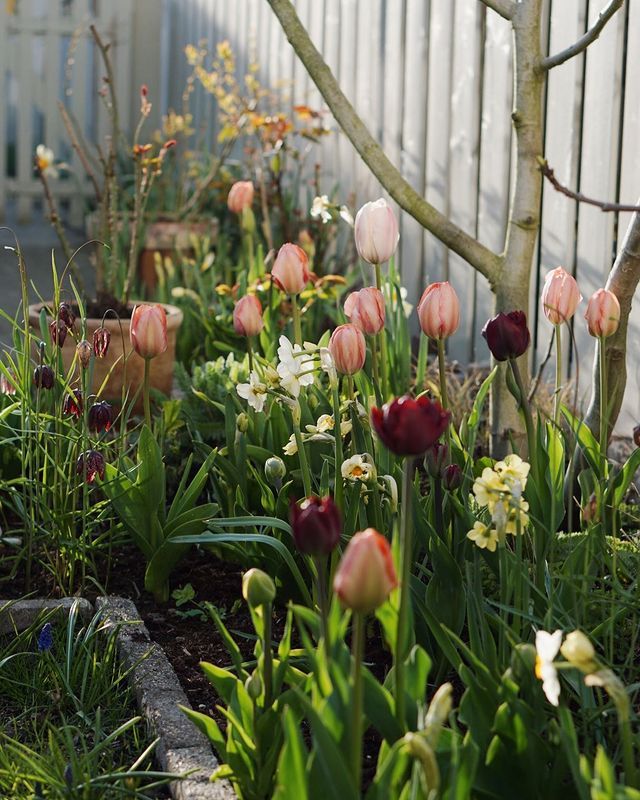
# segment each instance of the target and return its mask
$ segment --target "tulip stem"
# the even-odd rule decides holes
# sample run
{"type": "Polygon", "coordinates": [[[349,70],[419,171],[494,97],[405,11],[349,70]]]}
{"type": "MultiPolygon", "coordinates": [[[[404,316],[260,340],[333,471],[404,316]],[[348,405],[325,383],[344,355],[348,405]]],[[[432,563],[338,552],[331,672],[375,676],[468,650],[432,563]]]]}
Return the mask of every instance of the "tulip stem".
{"type": "Polygon", "coordinates": [[[334,417],[335,460],[334,498],[337,506],[341,513],[344,509],[342,476],[341,469],[344,458],[342,442],[341,425],[340,399],[337,380],[332,380],[332,393],[334,417]]]}
{"type": "Polygon", "coordinates": [[[425,387],[428,355],[429,339],[423,334],[420,338],[419,350],[416,373],[416,392],[420,393],[425,387]]]}
{"type": "Polygon", "coordinates": [[[302,338],[301,325],[300,310],[298,304],[298,295],[291,295],[294,336],[294,343],[302,346],[302,338]]]}
{"type": "Polygon", "coordinates": [[[403,470],[402,497],[401,505],[399,546],[398,550],[400,579],[397,635],[395,653],[395,695],[396,717],[399,724],[404,731],[406,726],[405,703],[405,664],[406,640],[408,633],[412,544],[412,487],[415,462],[413,457],[409,456],[404,459],[403,470]]]}
{"type": "Polygon", "coordinates": [[[330,662],[330,647],[328,617],[327,586],[326,556],[316,556],[315,562],[317,573],[317,591],[321,622],[321,630],[327,662],[327,667],[330,662]]]}
{"type": "Polygon", "coordinates": [[[440,389],[441,403],[442,407],[447,411],[449,407],[446,380],[446,367],[445,346],[443,338],[439,338],[437,341],[440,389]]]}
{"type": "MultiPolygon", "coordinates": [[[[510,357],[509,365],[520,395],[519,405],[522,410],[525,419],[525,423],[529,453],[529,459],[533,467],[536,460],[536,444],[534,424],[528,397],[516,359],[510,357]]],[[[537,476],[537,471],[534,467],[533,471],[535,476],[537,476]]]]}
{"type": "Polygon", "coordinates": [[[253,370],[253,358],[252,337],[248,335],[247,340],[247,349],[249,364],[249,368],[250,374],[253,370]]]}
{"type": "Polygon", "coordinates": [[[263,640],[263,668],[264,690],[264,710],[269,709],[272,703],[273,679],[272,634],[272,604],[268,602],[262,606],[264,635],[263,640]]]}
{"type": "Polygon", "coordinates": [[[144,410],[145,418],[145,423],[151,432],[151,420],[150,405],[149,390],[150,368],[150,358],[144,358],[144,370],[143,393],[144,410]]]}
{"type": "Polygon", "coordinates": [[[379,369],[377,347],[376,336],[374,335],[371,339],[371,346],[372,368],[373,377],[374,385],[374,392],[379,390],[380,384],[379,373],[379,369]]]}
{"type": "Polygon", "coordinates": [[[365,629],[363,613],[355,612],[353,616],[352,643],[352,728],[351,732],[352,740],[352,766],[357,796],[360,797],[362,762],[362,699],[363,695],[362,686],[362,673],[361,669],[364,652],[364,637],[365,629]]]}
{"type": "Polygon", "coordinates": [[[562,353],[561,330],[561,324],[555,324],[556,350],[556,365],[554,405],[554,424],[557,428],[559,422],[560,408],[560,393],[562,382],[562,353]]]}
{"type": "Polygon", "coordinates": [[[607,401],[607,373],[605,360],[606,358],[606,340],[602,335],[599,339],[599,374],[600,406],[600,416],[599,437],[600,449],[603,467],[603,477],[606,477],[607,454],[608,446],[607,401]]]}
{"type": "Polygon", "coordinates": [[[294,432],[299,458],[305,497],[310,497],[312,493],[308,464],[305,451],[300,428],[300,424],[294,419],[293,424],[294,432]]]}
{"type": "MultiPolygon", "coordinates": [[[[386,333],[384,326],[377,336],[378,340],[379,338],[381,361],[382,393],[384,401],[387,399],[389,390],[388,383],[388,357],[386,333]]],[[[378,262],[375,266],[376,282],[377,289],[382,293],[382,275],[381,266],[378,262]]]]}

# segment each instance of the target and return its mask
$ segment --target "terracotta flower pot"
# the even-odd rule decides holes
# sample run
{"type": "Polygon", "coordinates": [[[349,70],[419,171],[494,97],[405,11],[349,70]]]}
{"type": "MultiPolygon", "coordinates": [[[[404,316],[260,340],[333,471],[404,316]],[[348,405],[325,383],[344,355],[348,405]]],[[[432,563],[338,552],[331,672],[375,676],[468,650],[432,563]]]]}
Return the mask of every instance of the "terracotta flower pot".
{"type": "MultiPolygon", "coordinates": [[[[93,358],[93,378],[91,392],[97,393],[108,374],[108,379],[101,393],[100,398],[119,405],[126,372],[126,383],[130,400],[143,385],[144,361],[132,350],[129,333],[130,319],[117,320],[110,316],[104,320],[104,327],[110,331],[111,338],[108,352],[106,358],[93,358]]],[[[163,305],[167,315],[167,332],[168,346],[165,352],[150,361],[150,386],[169,396],[172,389],[177,333],[183,319],[183,312],[173,305],[163,305]]],[[[66,338],[62,351],[63,363],[66,370],[70,368],[80,334],[79,320],[75,324],[76,339],[70,333],[66,338]]],[[[29,316],[31,327],[39,333],[39,315],[45,304],[39,303],[29,306],[29,316]]],[[[86,339],[92,343],[94,331],[102,326],[102,319],[86,319],[86,339]]],[[[142,396],[141,391],[134,407],[135,412],[142,411],[142,396]]],[[[128,305],[132,310],[136,303],[132,302],[128,305]]]]}

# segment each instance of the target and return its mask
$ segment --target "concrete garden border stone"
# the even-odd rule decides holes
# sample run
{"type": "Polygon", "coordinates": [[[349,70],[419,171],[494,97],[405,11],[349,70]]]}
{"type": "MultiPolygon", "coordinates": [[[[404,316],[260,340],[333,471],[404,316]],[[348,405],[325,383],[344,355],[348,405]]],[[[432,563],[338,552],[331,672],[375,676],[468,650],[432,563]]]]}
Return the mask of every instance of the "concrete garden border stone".
{"type": "MultiPolygon", "coordinates": [[[[119,656],[124,668],[131,671],[129,676],[140,712],[158,740],[155,752],[156,760],[162,770],[172,773],[194,772],[183,780],[171,782],[169,789],[174,800],[237,800],[229,781],[223,780],[212,783],[208,779],[219,764],[206,737],[198,731],[180,710],[177,705],[190,706],[176,674],[162,649],[153,642],[133,602],[123,598],[110,596],[97,598],[95,610],[102,612],[106,621],[122,625],[118,637],[119,656]]],[[[58,600],[33,600],[5,601],[0,598],[0,635],[27,628],[42,611],[56,608],[67,614],[76,598],[63,598],[58,600]]],[[[90,602],[80,598],[80,615],[88,620],[94,611],[90,602]]]]}

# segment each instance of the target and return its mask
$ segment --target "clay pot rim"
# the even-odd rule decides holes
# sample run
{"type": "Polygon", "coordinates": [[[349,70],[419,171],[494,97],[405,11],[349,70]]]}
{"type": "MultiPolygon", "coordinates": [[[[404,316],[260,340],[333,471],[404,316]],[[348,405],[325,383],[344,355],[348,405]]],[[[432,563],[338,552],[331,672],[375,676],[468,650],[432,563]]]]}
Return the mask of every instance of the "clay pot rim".
{"type": "MultiPolygon", "coordinates": [[[[91,327],[99,327],[102,323],[106,329],[115,330],[119,330],[121,323],[124,328],[128,328],[130,324],[131,319],[125,319],[119,320],[110,315],[105,318],[103,323],[101,318],[90,317],[86,318],[87,325],[91,327]]],[[[169,304],[159,303],[165,310],[167,317],[167,330],[170,331],[179,328],[183,321],[184,315],[181,309],[176,306],[169,304]]],[[[30,324],[37,324],[42,309],[53,306],[53,301],[47,302],[40,302],[29,305],[29,318],[30,324]]],[[[127,303],[127,308],[133,309],[136,305],[156,305],[147,301],[138,300],[140,301],[131,301],[127,303]]],[[[49,322],[53,318],[48,316],[49,322]]]]}

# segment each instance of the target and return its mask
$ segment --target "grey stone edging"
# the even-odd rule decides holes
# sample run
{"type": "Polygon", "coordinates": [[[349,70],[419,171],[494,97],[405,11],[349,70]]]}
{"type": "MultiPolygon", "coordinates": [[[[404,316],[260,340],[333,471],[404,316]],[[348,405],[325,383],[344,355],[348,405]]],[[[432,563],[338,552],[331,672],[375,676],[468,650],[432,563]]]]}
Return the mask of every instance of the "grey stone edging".
{"type": "Polygon", "coordinates": [[[171,782],[170,787],[173,800],[235,800],[236,796],[229,782],[225,780],[210,782],[209,777],[219,765],[208,740],[188,719],[177,705],[191,707],[174,670],[161,648],[153,642],[132,601],[117,597],[99,597],[96,602],[96,610],[102,611],[106,620],[122,625],[118,637],[119,654],[124,668],[131,671],[130,678],[139,708],[153,732],[159,739],[155,752],[156,759],[164,771],[175,773],[198,770],[183,780],[171,782]]]}
{"type": "MultiPolygon", "coordinates": [[[[122,625],[118,635],[118,651],[123,668],[131,671],[129,677],[139,709],[153,733],[159,739],[155,751],[156,760],[163,771],[176,774],[197,770],[183,780],[170,782],[169,789],[174,800],[236,800],[236,794],[227,780],[210,782],[209,777],[219,765],[208,740],[188,719],[177,706],[191,707],[174,670],[162,649],[152,641],[134,603],[124,598],[110,596],[97,598],[96,610],[101,611],[106,622],[122,625]]],[[[80,616],[88,621],[94,612],[91,603],[83,598],[40,599],[7,601],[0,598],[0,635],[23,630],[33,623],[44,610],[58,609],[68,614],[73,602],[78,602],[80,616]]]]}

